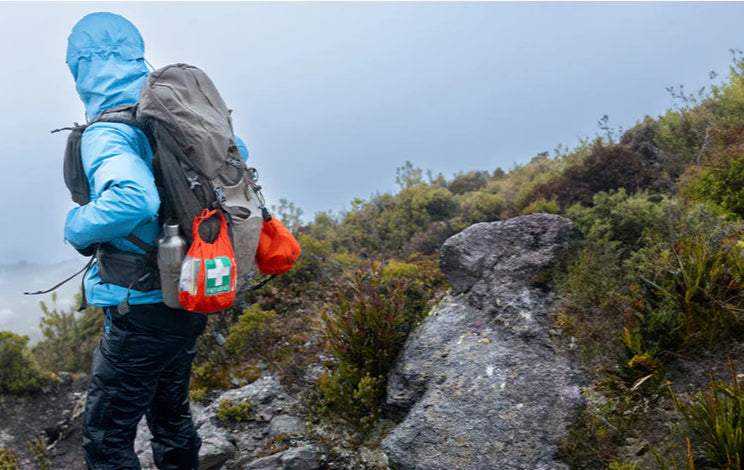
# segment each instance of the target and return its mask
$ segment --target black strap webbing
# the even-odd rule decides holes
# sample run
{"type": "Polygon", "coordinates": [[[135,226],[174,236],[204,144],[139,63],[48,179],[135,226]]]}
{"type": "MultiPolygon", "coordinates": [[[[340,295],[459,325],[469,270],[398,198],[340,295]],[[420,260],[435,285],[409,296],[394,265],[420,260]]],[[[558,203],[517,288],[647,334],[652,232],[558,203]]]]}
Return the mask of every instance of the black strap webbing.
{"type": "Polygon", "coordinates": [[[154,247],[138,237],[132,234],[130,234],[123,238],[133,244],[147,253],[151,253],[156,249],[154,247]]]}
{"type": "Polygon", "coordinates": [[[24,292],[24,295],[36,295],[45,294],[53,291],[71,280],[80,274],[88,270],[92,265],[95,259],[93,255],[83,268],[77,272],[66,279],[60,282],[51,288],[42,291],[32,292],[24,292]]]}

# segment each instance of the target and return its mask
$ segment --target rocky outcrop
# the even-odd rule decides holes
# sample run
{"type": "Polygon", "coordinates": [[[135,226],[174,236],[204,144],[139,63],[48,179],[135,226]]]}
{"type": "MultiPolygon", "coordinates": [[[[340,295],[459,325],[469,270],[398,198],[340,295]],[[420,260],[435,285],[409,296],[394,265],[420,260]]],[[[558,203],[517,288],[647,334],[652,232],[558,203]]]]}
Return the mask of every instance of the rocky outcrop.
{"type": "Polygon", "coordinates": [[[548,470],[569,468],[555,458],[558,442],[581,403],[581,377],[570,361],[552,347],[549,313],[551,296],[538,281],[568,243],[571,221],[558,215],[533,214],[500,222],[476,224],[447,240],[441,251],[440,266],[451,285],[453,296],[441,304],[409,338],[389,377],[387,405],[405,415],[403,420],[382,442],[391,468],[407,470],[548,470]]]}

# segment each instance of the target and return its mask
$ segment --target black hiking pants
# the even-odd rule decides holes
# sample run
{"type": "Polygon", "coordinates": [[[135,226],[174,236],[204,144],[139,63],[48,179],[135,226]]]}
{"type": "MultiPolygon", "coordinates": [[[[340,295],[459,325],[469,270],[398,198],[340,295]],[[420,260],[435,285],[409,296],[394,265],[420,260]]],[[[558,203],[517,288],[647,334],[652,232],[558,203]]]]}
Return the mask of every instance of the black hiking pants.
{"type": "Polygon", "coordinates": [[[106,308],[106,322],[103,336],[94,354],[83,426],[83,448],[89,470],[140,470],[140,464],[133,449],[137,425],[144,414],[153,437],[151,441],[155,463],[160,470],[197,470],[201,441],[195,430],[190,411],[188,391],[192,363],[196,350],[197,339],[206,326],[206,315],[171,309],[161,304],[133,305],[130,312],[123,316],[118,314],[115,308],[106,308]]]}

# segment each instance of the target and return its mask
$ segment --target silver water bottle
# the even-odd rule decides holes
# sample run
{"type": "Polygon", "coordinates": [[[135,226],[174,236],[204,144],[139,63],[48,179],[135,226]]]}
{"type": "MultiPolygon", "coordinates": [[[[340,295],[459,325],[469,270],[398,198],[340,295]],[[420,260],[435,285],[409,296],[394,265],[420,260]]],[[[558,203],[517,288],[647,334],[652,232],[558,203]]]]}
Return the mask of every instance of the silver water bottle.
{"type": "Polygon", "coordinates": [[[166,305],[172,308],[182,309],[183,308],[178,299],[179,285],[182,263],[185,257],[187,250],[187,245],[185,240],[179,233],[179,224],[166,222],[163,227],[164,236],[158,240],[158,245],[157,260],[161,278],[161,284],[163,300],[166,305]]]}

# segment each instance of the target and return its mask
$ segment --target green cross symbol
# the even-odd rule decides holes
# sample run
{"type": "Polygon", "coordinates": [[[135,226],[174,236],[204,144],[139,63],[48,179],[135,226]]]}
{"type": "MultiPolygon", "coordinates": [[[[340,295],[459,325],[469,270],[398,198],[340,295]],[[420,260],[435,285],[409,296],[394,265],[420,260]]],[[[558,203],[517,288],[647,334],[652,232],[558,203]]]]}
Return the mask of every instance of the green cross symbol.
{"type": "Polygon", "coordinates": [[[229,292],[231,288],[231,270],[232,264],[229,258],[224,256],[211,259],[205,260],[206,276],[206,285],[205,294],[209,296],[221,293],[229,292]]]}

